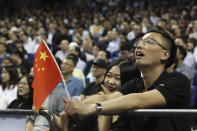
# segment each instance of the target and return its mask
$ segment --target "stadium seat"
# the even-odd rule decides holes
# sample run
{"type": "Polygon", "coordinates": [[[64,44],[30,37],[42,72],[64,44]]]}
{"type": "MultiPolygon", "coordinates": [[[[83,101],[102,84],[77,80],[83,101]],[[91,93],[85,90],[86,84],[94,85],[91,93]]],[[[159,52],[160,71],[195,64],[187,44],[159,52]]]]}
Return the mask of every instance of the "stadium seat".
{"type": "Polygon", "coordinates": [[[195,85],[197,88],[197,70],[196,72],[195,70],[193,79],[192,84],[195,85]]]}
{"type": "Polygon", "coordinates": [[[190,98],[190,103],[191,107],[194,107],[195,103],[196,96],[196,92],[197,90],[195,85],[191,85],[190,88],[191,95],[190,98]]]}

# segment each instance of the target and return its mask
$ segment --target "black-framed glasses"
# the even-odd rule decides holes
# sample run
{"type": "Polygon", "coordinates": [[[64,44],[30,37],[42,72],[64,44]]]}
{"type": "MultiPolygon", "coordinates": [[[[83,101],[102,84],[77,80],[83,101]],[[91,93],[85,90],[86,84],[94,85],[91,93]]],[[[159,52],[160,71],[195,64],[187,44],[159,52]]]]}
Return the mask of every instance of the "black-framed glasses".
{"type": "Polygon", "coordinates": [[[149,37],[148,37],[144,39],[140,39],[136,42],[137,44],[137,45],[141,42],[143,42],[145,44],[153,44],[153,42],[160,46],[162,49],[167,50],[169,49],[167,49],[162,45],[154,39],[149,37]]]}

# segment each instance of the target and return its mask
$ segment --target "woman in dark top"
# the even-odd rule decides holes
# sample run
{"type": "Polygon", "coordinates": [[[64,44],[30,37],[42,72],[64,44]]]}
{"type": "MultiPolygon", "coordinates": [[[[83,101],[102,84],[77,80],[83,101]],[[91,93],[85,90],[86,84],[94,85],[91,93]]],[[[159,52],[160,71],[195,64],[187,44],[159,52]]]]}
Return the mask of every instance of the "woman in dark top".
{"type": "MultiPolygon", "coordinates": [[[[113,61],[112,61],[110,65],[109,69],[106,74],[104,79],[104,83],[103,84],[108,92],[109,93],[111,93],[117,90],[123,86],[126,82],[135,78],[139,78],[140,77],[140,73],[139,69],[135,66],[135,62],[130,60],[127,60],[117,59],[113,61]]],[[[111,127],[111,123],[115,121],[115,119],[111,117],[105,118],[103,117],[97,118],[97,115],[91,115],[93,116],[83,117],[81,118],[79,123],[76,124],[75,123],[73,127],[72,125],[70,131],[95,131],[102,130],[103,127],[107,127],[105,123],[101,122],[105,120],[107,122],[109,122],[106,124],[110,124],[111,127]],[[110,120],[111,118],[111,122],[110,120]],[[88,121],[88,125],[87,123],[88,121]]],[[[101,90],[103,89],[100,86],[101,90]]],[[[101,93],[103,92],[98,92],[101,93]]]]}
{"type": "Polygon", "coordinates": [[[8,109],[32,109],[33,99],[33,88],[31,86],[33,81],[33,77],[28,75],[24,75],[26,76],[23,76],[20,80],[18,84],[17,99],[16,99],[8,105],[8,109]]]}

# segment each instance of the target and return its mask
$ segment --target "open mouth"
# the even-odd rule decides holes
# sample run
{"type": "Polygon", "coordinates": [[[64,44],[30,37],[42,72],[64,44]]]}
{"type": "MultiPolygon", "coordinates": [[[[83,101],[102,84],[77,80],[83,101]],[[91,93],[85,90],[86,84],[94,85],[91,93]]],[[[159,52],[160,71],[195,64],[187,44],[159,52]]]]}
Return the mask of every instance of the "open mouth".
{"type": "Polygon", "coordinates": [[[138,51],[136,51],[135,56],[137,58],[143,57],[144,55],[142,52],[138,51]]]}

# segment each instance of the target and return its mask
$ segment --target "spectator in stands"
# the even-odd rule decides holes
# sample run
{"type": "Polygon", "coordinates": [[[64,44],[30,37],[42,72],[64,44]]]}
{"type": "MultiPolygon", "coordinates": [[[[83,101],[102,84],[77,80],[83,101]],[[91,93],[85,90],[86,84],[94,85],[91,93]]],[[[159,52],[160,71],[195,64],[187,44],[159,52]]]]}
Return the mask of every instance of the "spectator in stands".
{"type": "MultiPolygon", "coordinates": [[[[71,44],[69,46],[69,53],[74,55],[78,58],[78,62],[77,63],[76,68],[80,69],[83,73],[84,72],[86,67],[86,59],[84,54],[82,52],[81,54],[80,47],[76,45],[72,45],[72,41],[71,44]]],[[[74,41],[73,43],[75,43],[74,41]]]]}
{"type": "Polygon", "coordinates": [[[106,49],[105,45],[98,43],[97,45],[96,43],[93,47],[93,49],[92,53],[96,59],[97,56],[99,51],[102,50],[106,50],[106,49]]]}
{"type": "Polygon", "coordinates": [[[7,57],[11,57],[11,55],[10,54],[6,52],[6,48],[4,44],[2,43],[0,43],[0,65],[1,63],[3,58],[7,57]]]}
{"type": "MultiPolygon", "coordinates": [[[[193,69],[194,72],[195,66],[195,58],[193,54],[191,52],[187,51],[187,53],[184,59],[183,63],[193,69]]],[[[180,36],[178,37],[176,37],[175,40],[176,45],[179,45],[185,48],[186,51],[187,49],[187,42],[185,38],[180,36]]]]}
{"type": "Polygon", "coordinates": [[[62,62],[64,58],[68,55],[69,47],[68,48],[69,42],[66,40],[62,40],[59,46],[57,46],[61,49],[57,51],[55,55],[55,57],[59,58],[62,62]]]}
{"type": "Polygon", "coordinates": [[[95,59],[92,53],[91,48],[92,50],[92,45],[91,38],[89,38],[85,39],[82,43],[82,45],[81,52],[83,52],[85,55],[87,63],[88,62],[89,62],[95,59]]]}
{"type": "Polygon", "coordinates": [[[26,52],[32,54],[30,53],[35,53],[35,51],[34,47],[35,49],[34,44],[31,39],[28,35],[29,34],[23,33],[22,38],[21,38],[23,41],[23,46],[26,51],[26,52]]]}
{"type": "Polygon", "coordinates": [[[4,100],[6,103],[6,105],[9,105],[13,100],[17,98],[17,85],[16,85],[19,79],[17,71],[15,66],[11,65],[7,66],[2,67],[1,82],[0,91],[0,95],[4,100]]]}
{"type": "Polygon", "coordinates": [[[109,51],[105,50],[100,50],[98,53],[96,60],[97,59],[101,59],[105,61],[107,63],[111,62],[110,61],[111,55],[109,51]]]}
{"type": "Polygon", "coordinates": [[[120,33],[124,35],[127,35],[130,31],[130,26],[128,22],[126,21],[124,21],[121,26],[123,26],[121,28],[121,32],[120,33]]]}
{"type": "Polygon", "coordinates": [[[193,54],[195,58],[196,61],[196,56],[194,52],[196,47],[196,39],[192,38],[190,39],[188,39],[187,46],[187,50],[192,53],[193,53],[193,54]]]}
{"type": "Polygon", "coordinates": [[[91,48],[90,44],[92,44],[91,41],[85,40],[82,42],[82,46],[81,51],[84,53],[92,54],[90,52],[90,46],[91,48]]]}
{"type": "Polygon", "coordinates": [[[33,81],[33,77],[28,75],[26,75],[22,77],[18,83],[17,99],[13,100],[8,106],[7,108],[10,109],[32,109],[33,103],[33,90],[32,85],[31,87],[33,81]]]}
{"type": "MultiPolygon", "coordinates": [[[[174,41],[169,34],[160,28],[154,28],[154,29],[145,34],[142,39],[138,41],[138,44],[135,53],[136,64],[139,68],[143,76],[143,78],[136,79],[127,83],[117,92],[113,93],[109,95],[95,96],[90,99],[83,102],[80,102],[76,100],[67,101],[64,99],[67,104],[65,104],[65,111],[72,117],[79,115],[87,115],[105,113],[114,113],[126,111],[131,109],[146,108],[153,108],[184,109],[190,108],[190,83],[188,79],[183,75],[179,73],[168,73],[164,70],[172,65],[174,61],[176,54],[176,47],[174,41]],[[95,103],[93,104],[87,104],[89,103],[95,103]]],[[[186,131],[191,129],[190,124],[190,118],[186,117],[164,117],[132,116],[130,120],[125,121],[127,126],[123,129],[116,127],[117,130],[130,130],[134,131],[145,130],[179,130],[186,131]]]]}
{"type": "Polygon", "coordinates": [[[138,34],[142,32],[142,28],[140,24],[141,23],[136,22],[133,26],[133,30],[131,31],[127,34],[127,39],[130,41],[132,41],[138,34]]]}
{"type": "Polygon", "coordinates": [[[82,80],[85,88],[85,86],[86,86],[84,73],[83,72],[82,68],[84,68],[86,64],[82,59],[86,59],[85,58],[84,54],[80,52],[80,49],[76,42],[71,42],[69,45],[69,53],[73,54],[73,55],[77,56],[78,59],[77,66],[76,65],[73,72],[73,76],[78,78],[82,80]],[[79,55],[80,57],[80,58],[78,57],[79,55]]]}
{"type": "Polygon", "coordinates": [[[84,89],[83,81],[80,79],[73,76],[73,74],[72,74],[75,67],[77,63],[77,57],[75,55],[71,54],[69,54],[63,61],[61,64],[61,69],[64,80],[67,83],[65,83],[67,88],[69,92],[71,97],[79,97],[83,91],[84,89]]]}
{"type": "Polygon", "coordinates": [[[176,71],[181,73],[187,76],[190,81],[192,81],[194,74],[193,70],[189,67],[183,63],[183,61],[187,53],[185,49],[183,49],[185,48],[179,45],[177,45],[177,56],[176,54],[177,60],[177,67],[175,69],[176,71]]]}
{"type": "Polygon", "coordinates": [[[163,28],[164,29],[168,29],[168,24],[166,19],[159,19],[157,22],[157,26],[159,26],[163,28]]]}
{"type": "Polygon", "coordinates": [[[195,19],[191,25],[191,26],[193,30],[193,31],[190,35],[189,33],[189,38],[193,38],[197,39],[197,18],[196,21],[195,19]]]}
{"type": "Polygon", "coordinates": [[[117,31],[112,31],[109,36],[109,40],[110,40],[108,44],[107,49],[111,54],[111,58],[112,58],[116,57],[119,50],[118,49],[120,43],[120,39],[117,31]]]}
{"type": "Polygon", "coordinates": [[[102,35],[104,31],[104,29],[102,25],[100,24],[98,19],[96,17],[94,20],[94,24],[90,26],[89,31],[90,32],[92,37],[95,39],[96,39],[102,35]]]}
{"type": "Polygon", "coordinates": [[[12,59],[19,68],[18,70],[21,70],[18,72],[21,72],[22,76],[24,74],[28,74],[29,73],[32,66],[32,62],[31,64],[27,59],[25,59],[23,54],[21,52],[17,51],[16,51],[12,54],[11,58],[12,56],[12,59]]]}
{"type": "Polygon", "coordinates": [[[139,22],[136,22],[136,25],[135,23],[133,27],[133,31],[132,31],[127,35],[127,39],[128,39],[131,47],[131,51],[133,54],[136,47],[136,41],[144,35],[144,33],[142,33],[142,28],[139,22]]]}
{"type": "Polygon", "coordinates": [[[192,52],[195,58],[195,63],[197,63],[197,44],[196,46],[197,42],[196,44],[197,40],[193,38],[191,39],[189,39],[187,45],[188,45],[187,50],[188,48],[188,51],[192,52]]]}
{"type": "Polygon", "coordinates": [[[109,20],[106,19],[103,24],[104,28],[103,36],[105,36],[109,30],[112,30],[112,26],[109,20]]]}
{"type": "Polygon", "coordinates": [[[79,43],[77,44],[81,46],[82,44],[82,40],[83,42],[86,38],[87,37],[89,36],[89,32],[82,27],[76,27],[73,35],[72,36],[72,41],[77,42],[75,43],[79,43]]]}
{"type": "MultiPolygon", "coordinates": [[[[5,44],[1,43],[0,44],[0,65],[3,65],[2,64],[2,62],[4,58],[7,58],[12,56],[10,54],[6,52],[6,48],[5,44]]],[[[1,66],[0,66],[0,70],[1,70],[1,66]]],[[[1,72],[0,73],[1,75],[1,72]]]]}
{"type": "Polygon", "coordinates": [[[105,75],[108,68],[108,63],[102,59],[97,59],[97,60],[93,62],[92,72],[94,77],[95,77],[96,81],[92,83],[89,84],[85,89],[81,97],[84,99],[88,96],[93,95],[91,94],[96,94],[101,91],[102,91],[101,85],[104,79],[104,75],[105,75]]]}
{"type": "Polygon", "coordinates": [[[55,54],[58,48],[58,46],[63,39],[65,39],[69,41],[70,42],[71,41],[69,36],[68,33],[68,29],[64,26],[60,26],[59,29],[57,29],[53,36],[52,41],[53,45],[52,43],[53,51],[54,55],[55,54]]]}
{"type": "MultiPolygon", "coordinates": [[[[110,61],[111,55],[109,51],[105,50],[103,50],[101,49],[98,53],[98,54],[95,60],[101,59],[105,61],[107,63],[111,62],[110,61]]],[[[92,64],[94,63],[90,62],[89,61],[88,65],[90,69],[90,70],[87,76],[86,77],[86,81],[87,85],[88,83],[92,83],[96,81],[96,79],[93,74],[93,69],[92,64]]]]}
{"type": "Polygon", "coordinates": [[[149,31],[152,27],[152,24],[149,18],[150,17],[145,17],[144,19],[143,17],[142,28],[142,32],[145,33],[149,31]]]}
{"type": "Polygon", "coordinates": [[[100,43],[96,43],[93,47],[92,49],[92,53],[94,57],[94,59],[90,61],[87,61],[87,65],[85,71],[84,70],[85,77],[86,75],[89,79],[91,83],[92,82],[96,80],[93,78],[92,80],[91,76],[92,78],[92,73],[90,73],[91,71],[92,64],[94,60],[96,60],[97,57],[100,50],[106,50],[106,49],[105,45],[104,45],[100,43]]]}
{"type": "MultiPolygon", "coordinates": [[[[28,54],[27,56],[27,51],[24,49],[23,42],[22,40],[18,40],[15,42],[16,48],[16,49],[24,55],[24,59],[25,57],[27,60],[28,54]]],[[[13,50],[13,52],[14,52],[14,51],[13,50]]]]}
{"type": "Polygon", "coordinates": [[[6,58],[3,58],[1,63],[1,67],[10,65],[14,65],[14,64],[13,60],[9,57],[4,57],[6,58]]]}
{"type": "Polygon", "coordinates": [[[52,45],[52,41],[53,37],[56,32],[57,27],[56,24],[52,23],[50,23],[48,29],[49,29],[47,39],[47,43],[51,46],[52,45]]]}
{"type": "MultiPolygon", "coordinates": [[[[9,35],[9,43],[13,43],[18,40],[18,35],[15,33],[15,31],[12,31],[13,28],[15,30],[14,28],[16,28],[16,27],[12,27],[8,35],[9,35]]],[[[17,29],[16,29],[17,30],[17,29]]]]}
{"type": "Polygon", "coordinates": [[[3,36],[0,36],[0,43],[2,43],[6,44],[7,40],[7,38],[3,36]]]}
{"type": "Polygon", "coordinates": [[[125,42],[126,43],[122,43],[119,45],[120,57],[120,58],[125,59],[132,58],[131,49],[131,45],[130,44],[125,42]]]}
{"type": "Polygon", "coordinates": [[[172,27],[171,27],[175,34],[175,36],[181,36],[181,30],[179,26],[177,25],[172,25],[172,27]]]}
{"type": "Polygon", "coordinates": [[[30,26],[30,30],[29,34],[31,39],[34,44],[37,44],[38,42],[38,38],[37,40],[38,36],[37,38],[37,32],[38,32],[36,27],[34,27],[30,26]]]}

